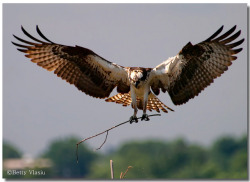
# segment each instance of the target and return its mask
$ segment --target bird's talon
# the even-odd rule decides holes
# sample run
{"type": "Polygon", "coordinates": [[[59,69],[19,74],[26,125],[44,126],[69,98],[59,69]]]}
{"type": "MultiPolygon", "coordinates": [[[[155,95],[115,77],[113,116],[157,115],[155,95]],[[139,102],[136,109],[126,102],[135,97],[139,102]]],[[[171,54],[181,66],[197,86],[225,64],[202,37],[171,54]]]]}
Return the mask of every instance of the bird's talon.
{"type": "Polygon", "coordinates": [[[141,121],[146,120],[144,121],[149,121],[150,120],[147,114],[143,114],[141,120],[141,121]]]}
{"type": "Polygon", "coordinates": [[[130,124],[134,123],[132,122],[138,123],[138,121],[137,117],[133,116],[131,116],[129,120],[130,124]]]}

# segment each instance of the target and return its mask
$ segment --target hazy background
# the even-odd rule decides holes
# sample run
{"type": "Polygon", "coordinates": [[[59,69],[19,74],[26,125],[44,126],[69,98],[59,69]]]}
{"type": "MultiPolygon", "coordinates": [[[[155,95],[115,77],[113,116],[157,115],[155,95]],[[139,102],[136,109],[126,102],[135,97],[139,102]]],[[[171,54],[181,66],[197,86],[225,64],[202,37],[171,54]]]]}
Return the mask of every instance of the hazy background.
{"type": "MultiPolygon", "coordinates": [[[[13,34],[26,39],[21,30],[21,24],[29,33],[38,37],[34,27],[38,25],[45,36],[57,43],[87,47],[108,60],[124,66],[131,66],[154,67],[169,57],[174,56],[190,41],[194,44],[204,40],[214,33],[219,28],[224,24],[224,32],[237,24],[237,30],[242,29],[241,38],[247,39],[247,4],[3,4],[3,138],[19,147],[24,153],[35,156],[41,153],[52,139],[73,135],[83,138],[90,136],[107,129],[128,119],[134,113],[130,106],[126,108],[114,103],[107,103],[103,100],[91,98],[51,73],[31,62],[11,44],[11,40],[17,42],[12,35],[13,34]]],[[[107,142],[101,150],[104,151],[113,148],[126,141],[131,140],[158,138],[168,140],[183,137],[191,142],[208,145],[219,136],[230,135],[240,137],[247,131],[247,45],[246,41],[242,44],[243,50],[228,71],[219,78],[196,98],[181,106],[176,106],[172,103],[168,94],[161,94],[159,98],[167,105],[176,111],[167,114],[163,113],[161,117],[152,117],[150,122],[141,122],[131,125],[127,124],[113,130],[109,134],[107,142]]],[[[104,141],[104,135],[86,142],[95,149],[104,141]]],[[[115,90],[111,95],[116,94],[115,90]]],[[[142,114],[141,110],[138,115],[142,114]]]]}

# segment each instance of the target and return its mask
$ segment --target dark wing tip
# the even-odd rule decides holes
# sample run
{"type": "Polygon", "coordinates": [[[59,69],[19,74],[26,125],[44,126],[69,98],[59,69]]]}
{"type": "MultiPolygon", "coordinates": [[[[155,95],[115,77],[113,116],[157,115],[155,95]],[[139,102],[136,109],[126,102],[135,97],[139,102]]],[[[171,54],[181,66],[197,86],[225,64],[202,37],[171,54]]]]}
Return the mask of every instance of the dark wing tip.
{"type": "Polygon", "coordinates": [[[237,25],[234,25],[229,31],[232,31],[232,33],[235,29],[236,31],[237,25]]]}
{"type": "Polygon", "coordinates": [[[223,30],[224,26],[223,24],[217,31],[217,32],[221,32],[223,30]]]}
{"type": "MultiPolygon", "coordinates": [[[[48,43],[48,42],[50,43],[55,44],[55,43],[51,41],[42,34],[38,26],[39,25],[36,25],[36,29],[38,34],[44,39],[44,40],[49,41],[47,42],[45,42],[40,40],[36,38],[26,31],[22,25],[21,24],[21,29],[24,34],[31,39],[37,42],[44,44],[48,44],[48,43]]],[[[36,43],[30,42],[25,40],[18,37],[13,34],[14,37],[18,40],[24,43],[26,43],[32,45],[39,45],[36,43]]],[[[16,44],[12,42],[14,45],[16,44]]]]}
{"type": "Polygon", "coordinates": [[[13,34],[14,37],[21,42],[31,45],[38,45],[36,43],[30,42],[25,40],[18,37],[13,34]]]}
{"type": "Polygon", "coordinates": [[[223,35],[220,37],[219,37],[215,40],[213,41],[218,41],[222,44],[226,44],[232,42],[233,41],[240,36],[241,32],[241,30],[239,30],[239,31],[232,35],[233,36],[227,37],[228,36],[231,34],[227,34],[226,37],[223,35]]]}
{"type": "MultiPolygon", "coordinates": [[[[223,24],[214,34],[204,41],[204,42],[217,41],[221,41],[225,38],[226,38],[233,33],[236,29],[237,25],[235,25],[225,33],[217,38],[216,38],[221,32],[224,26],[223,24]]],[[[240,31],[236,33],[236,34],[240,34],[240,31]]]]}
{"type": "Polygon", "coordinates": [[[210,41],[218,35],[220,34],[224,27],[224,25],[222,25],[216,32],[207,39],[206,38],[205,42],[209,42],[210,41]]]}
{"type": "Polygon", "coordinates": [[[19,44],[12,41],[11,42],[11,43],[18,47],[28,48],[29,46],[19,44]]]}
{"type": "Polygon", "coordinates": [[[27,49],[21,49],[17,48],[18,51],[25,53],[27,52],[27,49]]]}
{"type": "Polygon", "coordinates": [[[36,30],[39,35],[45,40],[53,44],[56,44],[53,42],[43,35],[38,26],[37,24],[36,26],[36,30]]]}
{"type": "MultiPolygon", "coordinates": [[[[219,42],[217,41],[225,41],[225,39],[229,39],[228,36],[229,36],[235,31],[237,26],[236,25],[230,29],[225,33],[217,38],[211,41],[219,42]]],[[[237,33],[230,37],[236,36],[240,34],[240,31],[237,32],[237,33]]]]}
{"type": "Polygon", "coordinates": [[[245,39],[244,38],[236,42],[229,44],[225,45],[229,48],[233,48],[236,47],[240,45],[244,42],[245,39]]]}
{"type": "Polygon", "coordinates": [[[242,48],[238,48],[240,49],[231,50],[232,54],[236,54],[242,51],[244,49],[242,48]]]}
{"type": "Polygon", "coordinates": [[[21,30],[24,32],[26,32],[26,31],[22,25],[21,26],[21,30]]]}

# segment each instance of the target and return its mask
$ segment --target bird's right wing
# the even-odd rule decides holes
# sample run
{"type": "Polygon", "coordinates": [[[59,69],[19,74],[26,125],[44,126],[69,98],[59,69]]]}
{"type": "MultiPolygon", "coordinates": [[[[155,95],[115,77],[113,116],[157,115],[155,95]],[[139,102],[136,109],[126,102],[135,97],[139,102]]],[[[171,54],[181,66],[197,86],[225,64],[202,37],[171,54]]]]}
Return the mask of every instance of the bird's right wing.
{"type": "Polygon", "coordinates": [[[122,93],[126,93],[130,90],[127,72],[126,68],[118,65],[114,63],[108,61],[96,54],[92,51],[86,48],[78,46],[73,47],[54,43],[45,37],[41,32],[37,25],[37,32],[45,41],[39,40],[31,35],[22,27],[23,33],[34,41],[39,43],[30,42],[22,39],[14,35],[16,39],[28,45],[23,45],[12,42],[15,46],[23,48],[17,50],[26,53],[25,57],[31,58],[31,61],[44,68],[50,71],[54,71],[55,74],[65,80],[71,84],[73,84],[80,90],[91,96],[98,98],[105,98],[109,96],[113,89],[117,86],[117,91],[122,93]]]}
{"type": "Polygon", "coordinates": [[[155,94],[159,94],[159,88],[164,92],[167,90],[174,104],[178,105],[186,103],[189,99],[193,98],[199,94],[202,90],[212,83],[214,79],[222,75],[237,57],[234,55],[240,52],[243,48],[233,49],[237,46],[243,43],[244,39],[242,39],[236,42],[232,43],[240,34],[242,32],[240,31],[232,35],[237,26],[235,26],[221,36],[217,37],[223,29],[223,25],[222,27],[206,40],[197,44],[193,45],[189,42],[175,57],[170,58],[154,68],[152,72],[151,85],[152,90],[155,94]]]}

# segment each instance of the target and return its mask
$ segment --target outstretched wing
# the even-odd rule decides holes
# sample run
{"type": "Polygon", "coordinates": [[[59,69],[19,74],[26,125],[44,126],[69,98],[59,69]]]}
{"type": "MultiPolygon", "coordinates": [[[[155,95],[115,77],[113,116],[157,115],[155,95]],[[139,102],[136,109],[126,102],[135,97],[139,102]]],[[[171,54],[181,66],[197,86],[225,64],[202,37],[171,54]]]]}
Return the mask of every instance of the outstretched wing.
{"type": "Polygon", "coordinates": [[[232,35],[236,28],[235,26],[225,33],[217,38],[217,36],[222,32],[223,26],[210,37],[204,41],[199,43],[200,44],[193,45],[189,42],[175,57],[172,57],[162,63],[153,69],[151,87],[155,94],[159,94],[161,88],[162,92],[168,91],[169,94],[174,104],[178,105],[186,103],[189,99],[193,98],[199,94],[206,87],[212,83],[214,79],[218,77],[225,72],[232,63],[232,61],[238,59],[234,55],[240,52],[243,48],[233,49],[237,46],[243,43],[244,39],[242,39],[234,43],[231,43],[240,35],[241,31],[239,31],[232,35]]]}
{"type": "Polygon", "coordinates": [[[32,36],[22,27],[23,33],[37,43],[30,42],[22,39],[14,35],[16,39],[28,45],[23,45],[12,42],[15,45],[22,48],[17,50],[26,53],[25,57],[31,58],[31,61],[44,68],[50,71],[54,71],[55,74],[65,80],[71,84],[73,84],[80,90],[91,96],[98,98],[105,98],[109,96],[113,89],[117,86],[117,91],[122,93],[126,93],[130,91],[127,75],[126,68],[125,68],[114,63],[110,62],[99,56],[95,53],[89,49],[78,46],[73,47],[57,44],[51,41],[44,36],[41,32],[37,25],[37,32],[45,41],[39,40],[32,36]]]}

